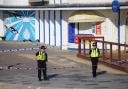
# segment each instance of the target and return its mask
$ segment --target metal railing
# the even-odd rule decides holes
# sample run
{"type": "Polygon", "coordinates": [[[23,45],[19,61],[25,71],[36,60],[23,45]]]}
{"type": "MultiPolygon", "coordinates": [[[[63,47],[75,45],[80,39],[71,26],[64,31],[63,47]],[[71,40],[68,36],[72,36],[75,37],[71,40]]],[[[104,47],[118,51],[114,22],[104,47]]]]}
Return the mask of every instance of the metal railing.
{"type": "Polygon", "coordinates": [[[78,52],[77,56],[81,58],[88,59],[90,59],[89,52],[89,51],[91,48],[91,43],[89,44],[84,43],[86,42],[86,40],[92,41],[96,41],[98,46],[99,46],[98,48],[100,49],[101,55],[99,59],[99,62],[103,64],[111,67],[114,68],[118,69],[122,71],[128,72],[128,45],[124,44],[120,44],[112,42],[104,41],[104,37],[85,37],[83,38],[79,37],[78,52]]]}

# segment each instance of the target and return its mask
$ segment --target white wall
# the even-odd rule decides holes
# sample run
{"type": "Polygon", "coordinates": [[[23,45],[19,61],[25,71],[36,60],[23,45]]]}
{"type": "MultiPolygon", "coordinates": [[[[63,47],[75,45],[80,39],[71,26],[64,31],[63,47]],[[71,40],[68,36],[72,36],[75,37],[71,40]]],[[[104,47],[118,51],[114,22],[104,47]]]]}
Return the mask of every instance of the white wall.
{"type": "MultiPolygon", "coordinates": [[[[111,10],[100,10],[102,11],[98,11],[103,14],[106,18],[105,22],[102,22],[101,25],[101,36],[104,36],[106,42],[107,41],[114,42],[118,43],[118,26],[117,28],[118,24],[118,14],[112,12],[114,11],[111,10]]],[[[63,11],[63,20],[64,18],[63,22],[62,26],[63,26],[63,43],[64,41],[63,45],[66,50],[67,43],[68,45],[68,47],[75,47],[75,43],[73,46],[73,44],[69,44],[67,40],[68,38],[67,39],[68,35],[67,32],[68,30],[68,19],[71,13],[71,11],[63,11]],[[66,34],[67,34],[66,38],[65,36],[66,34]],[[65,39],[64,38],[65,37],[65,39]]],[[[125,15],[123,10],[123,12],[121,12],[121,20],[120,35],[120,42],[123,43],[125,42],[125,27],[126,11],[125,9],[125,15]]],[[[88,34],[92,33],[92,29],[91,28],[92,24],[95,24],[93,23],[81,23],[79,24],[80,30],[80,34],[88,34]]]]}
{"type": "Polygon", "coordinates": [[[0,36],[3,37],[4,35],[4,28],[3,25],[4,27],[3,20],[3,13],[4,12],[0,11],[0,36]]]}
{"type": "Polygon", "coordinates": [[[25,6],[29,5],[29,0],[4,0],[4,5],[11,6],[25,6]]]}
{"type": "Polygon", "coordinates": [[[49,0],[49,4],[60,4],[65,3],[63,4],[68,3],[69,0],[49,0]]]}
{"type": "Polygon", "coordinates": [[[62,14],[62,19],[63,17],[62,22],[62,49],[65,49],[63,50],[67,49],[68,45],[68,25],[67,20],[69,13],[65,11],[63,11],[62,14]]]}
{"type": "MultiPolygon", "coordinates": [[[[82,3],[91,4],[102,4],[107,3],[111,4],[113,0],[49,0],[49,3],[52,4],[60,4],[61,1],[63,4],[68,4],[66,3],[71,4],[76,4],[80,3],[84,4],[82,3]],[[55,2],[54,3],[54,1],[55,1],[55,2]]],[[[128,2],[128,0],[118,0],[121,2],[128,2]]]]}
{"type": "MultiPolygon", "coordinates": [[[[54,11],[50,11],[50,23],[49,20],[49,11],[40,11],[40,42],[42,42],[46,44],[49,44],[53,46],[57,46],[60,47],[60,44],[61,40],[60,42],[61,37],[60,32],[60,11],[55,11],[55,19],[54,16],[54,11]],[[50,44],[49,41],[49,36],[50,38],[50,44]],[[49,30],[49,26],[50,28],[50,33],[49,30]]],[[[37,23],[36,25],[38,25],[37,23]]]]}
{"type": "Polygon", "coordinates": [[[117,30],[118,30],[117,25],[117,19],[118,15],[117,14],[112,12],[112,10],[100,10],[102,11],[98,11],[103,14],[106,18],[105,22],[102,23],[102,27],[103,25],[102,30],[102,34],[105,38],[106,41],[115,42],[119,41],[118,40],[117,35],[118,37],[117,30]],[[108,14],[108,12],[109,12],[109,13],[108,14]]]}
{"type": "Polygon", "coordinates": [[[128,43],[128,22],[126,24],[126,19],[128,21],[128,11],[125,13],[127,13],[126,16],[127,14],[125,22],[126,26],[125,27],[125,40],[127,45],[128,43]]]}
{"type": "Polygon", "coordinates": [[[4,0],[0,0],[0,5],[3,5],[4,0]]]}
{"type": "MultiPolygon", "coordinates": [[[[102,27],[103,25],[102,30],[102,34],[105,38],[105,41],[108,41],[118,43],[118,38],[119,40],[118,35],[118,14],[116,13],[114,13],[110,10],[104,10],[99,12],[103,12],[101,13],[104,14],[105,17],[107,17],[106,21],[102,23],[102,27]]],[[[120,17],[120,43],[124,44],[127,39],[125,39],[127,33],[125,32],[126,30],[126,25],[125,27],[126,19],[126,14],[128,11],[128,10],[121,10],[120,17]]],[[[117,47],[117,46],[113,48],[115,49],[119,48],[117,47]]],[[[109,49],[109,46],[108,47],[109,49]]]]}
{"type": "Polygon", "coordinates": [[[76,3],[102,3],[107,2],[108,3],[109,2],[110,3],[114,0],[68,0],[68,3],[73,3],[71,4],[76,3]]]}
{"type": "Polygon", "coordinates": [[[55,41],[54,37],[55,39],[54,34],[54,17],[53,12],[55,11],[50,11],[50,14],[49,11],[40,11],[40,20],[41,18],[40,23],[40,42],[43,42],[45,44],[54,45],[54,39],[55,41]],[[50,16],[50,22],[49,19],[49,14],[50,16]],[[50,28],[50,32],[49,30],[50,28]]]}
{"type": "Polygon", "coordinates": [[[62,2],[60,1],[64,1],[62,0],[49,0],[49,4],[60,4],[62,2]]]}
{"type": "Polygon", "coordinates": [[[61,48],[65,50],[69,48],[68,47],[74,46],[74,44],[72,44],[68,43],[68,36],[69,38],[68,33],[68,26],[69,22],[68,24],[68,19],[72,13],[74,11],[63,11],[62,14],[62,19],[63,17],[62,24],[62,34],[63,32],[62,37],[62,45],[64,46],[61,48]]]}
{"type": "MultiPolygon", "coordinates": [[[[128,38],[127,39],[125,39],[126,35],[128,36],[128,33],[126,33],[126,30],[128,30],[128,29],[126,29],[126,18],[127,18],[127,12],[128,12],[128,10],[122,10],[120,15],[121,15],[120,18],[121,18],[121,27],[120,28],[121,30],[120,30],[121,35],[120,35],[121,38],[120,38],[121,39],[121,43],[123,43],[124,44],[126,42],[126,40],[128,40],[128,38]]],[[[127,32],[128,32],[128,31],[127,32]]]]}
{"type": "Polygon", "coordinates": [[[60,0],[55,0],[56,5],[57,4],[60,4],[60,0]]]}
{"type": "MultiPolygon", "coordinates": [[[[76,4],[81,3],[84,4],[82,3],[91,4],[99,4],[110,3],[114,0],[49,0],[49,4],[60,4],[61,1],[63,4],[67,4],[67,3],[71,4],[75,4],[78,3],[76,4]]],[[[0,5],[14,6],[28,6],[29,4],[29,0],[0,0],[0,5]]],[[[128,0],[118,0],[121,2],[128,2],[128,0]]]]}
{"type": "Polygon", "coordinates": [[[54,4],[54,0],[49,0],[49,4],[54,4]]]}
{"type": "MultiPolygon", "coordinates": [[[[49,20],[48,15],[49,17],[49,11],[42,11],[40,13],[40,19],[41,17],[40,23],[40,32],[41,42],[44,42],[44,29],[45,31],[45,44],[49,44],[49,25],[50,27],[50,45],[56,46],[55,45],[60,47],[61,45],[61,33],[60,35],[61,29],[62,31],[62,49],[67,49],[69,47],[77,48],[77,45],[75,44],[68,43],[68,19],[72,13],[74,11],[62,11],[62,24],[61,26],[60,22],[61,24],[60,19],[61,21],[60,16],[60,11],[55,11],[55,18],[54,17],[54,11],[50,11],[50,26],[49,24],[49,20]],[[44,13],[42,12],[45,12],[45,19],[43,19],[43,17],[44,13]],[[54,18],[55,19],[55,23],[54,20],[54,18]],[[55,41],[55,39],[56,40],[56,44],[55,41]],[[61,28],[62,25],[62,29],[61,28]],[[45,29],[43,28],[45,27],[45,29]],[[55,38],[56,35],[56,39],[55,38]],[[43,21],[44,20],[46,21],[43,21]],[[45,23],[45,26],[44,25],[45,23]]],[[[112,12],[112,10],[100,10],[99,12],[103,14],[106,18],[105,22],[101,23],[101,36],[104,36],[106,41],[115,42],[117,43],[118,41],[118,29],[117,27],[118,15],[112,12]]],[[[95,23],[80,23],[80,34],[91,34],[92,32],[92,25],[95,23]]],[[[123,43],[125,42],[125,25],[121,25],[121,39],[120,37],[121,43],[123,43]]],[[[121,23],[121,24],[125,24],[125,16],[126,11],[125,11],[121,12],[121,23]],[[123,17],[124,17],[123,20],[122,17],[123,17]]],[[[36,30],[36,38],[40,37],[38,35],[38,30],[36,30]]],[[[38,22],[36,22],[36,29],[39,29],[38,26],[39,26],[38,22]]],[[[76,28],[75,29],[77,34],[78,29],[77,28],[77,23],[76,25],[75,24],[76,28]]],[[[38,14],[36,14],[36,18],[38,19],[38,14]]]]}
{"type": "Polygon", "coordinates": [[[62,3],[68,3],[69,0],[62,0],[62,3]]]}
{"type": "MultiPolygon", "coordinates": [[[[106,42],[107,41],[114,42],[118,43],[118,14],[117,13],[113,13],[111,10],[107,10],[101,13],[105,15],[105,17],[107,17],[106,21],[103,23],[104,25],[103,31],[102,32],[105,37],[106,42]]],[[[121,20],[120,25],[120,42],[123,43],[125,42],[125,26],[126,16],[126,12],[122,11],[121,10],[120,18],[120,22],[121,20]]]]}

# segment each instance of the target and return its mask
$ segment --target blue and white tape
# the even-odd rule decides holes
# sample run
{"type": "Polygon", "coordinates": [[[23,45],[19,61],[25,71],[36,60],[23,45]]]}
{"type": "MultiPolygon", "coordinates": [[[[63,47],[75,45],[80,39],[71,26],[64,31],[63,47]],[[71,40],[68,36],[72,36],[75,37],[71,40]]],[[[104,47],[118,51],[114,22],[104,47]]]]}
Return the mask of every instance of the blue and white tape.
{"type": "Polygon", "coordinates": [[[13,67],[0,67],[0,70],[31,70],[33,68],[25,68],[13,67]]]}
{"type": "MultiPolygon", "coordinates": [[[[38,68],[34,68],[26,67],[2,67],[1,65],[0,70],[37,70],[38,68]]],[[[76,67],[53,67],[49,69],[55,69],[53,70],[60,69],[71,69],[76,67]]],[[[39,68],[40,69],[45,69],[43,68],[39,68]]]]}
{"type": "Polygon", "coordinates": [[[12,49],[8,50],[10,49],[4,50],[0,50],[0,53],[4,52],[4,53],[8,52],[12,52],[23,51],[36,50],[40,49],[38,47],[34,47],[32,48],[24,48],[16,49],[12,49]]]}

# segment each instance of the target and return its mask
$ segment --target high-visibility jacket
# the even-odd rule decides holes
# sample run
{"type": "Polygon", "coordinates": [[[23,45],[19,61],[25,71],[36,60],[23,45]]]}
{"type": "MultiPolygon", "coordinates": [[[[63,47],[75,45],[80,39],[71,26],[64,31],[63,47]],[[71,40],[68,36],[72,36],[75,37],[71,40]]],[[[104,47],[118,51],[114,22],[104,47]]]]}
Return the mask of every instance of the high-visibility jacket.
{"type": "Polygon", "coordinates": [[[37,58],[37,60],[42,60],[42,61],[46,60],[46,56],[45,53],[41,52],[38,52],[40,53],[36,56],[37,58]]]}
{"type": "Polygon", "coordinates": [[[99,57],[100,53],[99,54],[99,49],[97,48],[95,49],[91,49],[91,55],[89,56],[94,57],[99,57]]]}

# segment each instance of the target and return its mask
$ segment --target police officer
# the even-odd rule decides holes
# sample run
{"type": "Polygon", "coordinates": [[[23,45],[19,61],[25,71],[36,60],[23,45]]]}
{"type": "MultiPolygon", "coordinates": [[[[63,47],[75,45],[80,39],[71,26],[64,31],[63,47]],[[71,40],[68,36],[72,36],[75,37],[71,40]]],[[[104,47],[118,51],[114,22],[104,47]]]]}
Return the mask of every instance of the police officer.
{"type": "Polygon", "coordinates": [[[92,73],[93,77],[96,77],[96,72],[98,63],[99,55],[100,57],[100,52],[98,48],[97,47],[97,43],[95,41],[92,45],[92,47],[89,52],[91,60],[92,66],[92,73]]]}
{"type": "Polygon", "coordinates": [[[41,76],[43,70],[43,74],[44,80],[45,80],[49,79],[47,77],[47,72],[46,74],[47,70],[47,66],[46,62],[48,61],[47,58],[47,53],[45,51],[46,47],[45,46],[41,46],[40,49],[36,54],[37,63],[38,67],[38,75],[39,81],[42,81],[41,76]]]}

